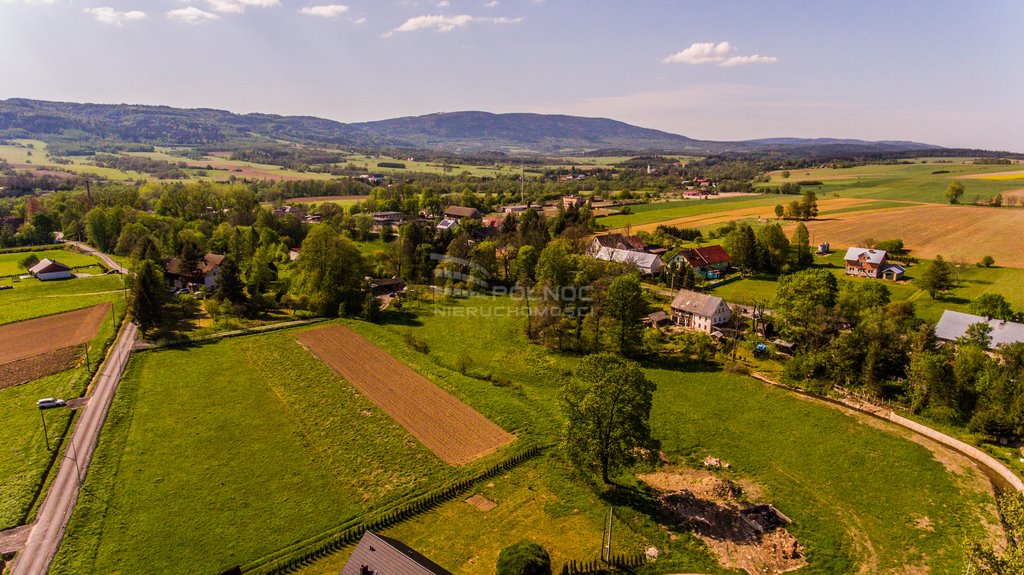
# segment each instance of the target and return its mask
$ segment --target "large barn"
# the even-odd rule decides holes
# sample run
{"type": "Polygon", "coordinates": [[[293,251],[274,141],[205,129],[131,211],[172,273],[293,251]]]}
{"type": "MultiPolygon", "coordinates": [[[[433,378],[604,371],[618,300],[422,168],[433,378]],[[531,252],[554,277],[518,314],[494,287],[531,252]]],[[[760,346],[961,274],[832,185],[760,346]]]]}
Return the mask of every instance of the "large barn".
{"type": "Polygon", "coordinates": [[[69,279],[74,277],[71,272],[71,268],[64,264],[48,258],[44,258],[35,265],[29,268],[30,274],[42,281],[69,279]]]}

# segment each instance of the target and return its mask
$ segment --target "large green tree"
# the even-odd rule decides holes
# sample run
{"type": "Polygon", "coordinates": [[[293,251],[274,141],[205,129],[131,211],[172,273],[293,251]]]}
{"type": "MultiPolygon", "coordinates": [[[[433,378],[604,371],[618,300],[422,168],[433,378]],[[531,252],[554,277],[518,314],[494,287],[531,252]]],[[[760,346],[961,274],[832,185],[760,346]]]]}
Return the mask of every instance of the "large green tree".
{"type": "Polygon", "coordinates": [[[925,269],[917,281],[918,285],[923,289],[928,292],[931,298],[934,299],[952,289],[955,284],[955,271],[951,263],[945,261],[941,255],[938,255],[925,269]]]}
{"type": "Polygon", "coordinates": [[[297,296],[308,298],[311,309],[320,315],[333,316],[340,313],[354,314],[362,311],[364,294],[362,288],[366,267],[362,254],[354,244],[323,223],[313,227],[301,245],[301,257],[296,261],[298,273],[293,286],[297,296]]]}
{"type": "Polygon", "coordinates": [[[615,278],[610,284],[604,306],[610,317],[616,321],[614,332],[615,342],[619,352],[625,356],[631,356],[636,354],[642,346],[643,340],[643,329],[642,320],[646,306],[644,299],[639,275],[635,273],[629,273],[615,278]]]}
{"type": "Polygon", "coordinates": [[[563,435],[563,447],[570,460],[581,469],[599,472],[605,484],[611,483],[611,474],[636,461],[642,451],[653,447],[650,426],[650,414],[656,385],[643,373],[638,363],[610,354],[604,353],[583,357],[577,365],[572,377],[560,390],[558,396],[566,420],[563,435]]]}
{"type": "Polygon", "coordinates": [[[496,568],[496,575],[552,575],[551,560],[547,551],[540,545],[531,541],[522,541],[502,549],[498,557],[496,568]]]}
{"type": "Polygon", "coordinates": [[[798,267],[804,267],[813,263],[813,255],[811,251],[809,235],[808,229],[803,222],[799,222],[796,227],[792,242],[795,262],[798,267]]]}
{"type": "Polygon", "coordinates": [[[1018,316],[1014,312],[1008,301],[1000,294],[990,292],[981,295],[971,302],[969,306],[969,312],[976,315],[1009,321],[1013,321],[1018,316]]]}
{"type": "Polygon", "coordinates": [[[965,192],[965,188],[962,182],[958,180],[953,180],[947,187],[945,194],[950,204],[959,204],[965,192]]]}
{"type": "Polygon", "coordinates": [[[807,346],[825,343],[827,334],[834,332],[837,327],[834,310],[839,291],[836,276],[826,270],[812,269],[802,271],[782,278],[771,306],[775,317],[782,325],[784,333],[796,343],[807,346]]]}
{"type": "Polygon", "coordinates": [[[160,324],[162,317],[163,306],[166,300],[166,291],[163,273],[160,267],[151,260],[142,260],[131,277],[131,289],[129,299],[129,314],[139,326],[143,334],[160,324]]]}

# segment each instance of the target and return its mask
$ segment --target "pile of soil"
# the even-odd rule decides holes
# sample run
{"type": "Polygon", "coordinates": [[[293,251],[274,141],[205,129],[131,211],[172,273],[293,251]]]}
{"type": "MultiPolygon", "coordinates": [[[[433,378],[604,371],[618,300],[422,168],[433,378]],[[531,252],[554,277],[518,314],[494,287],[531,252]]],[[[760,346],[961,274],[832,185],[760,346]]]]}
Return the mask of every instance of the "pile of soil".
{"type": "Polygon", "coordinates": [[[668,523],[686,528],[703,541],[725,567],[742,569],[753,575],[762,575],[782,573],[801,568],[807,564],[802,546],[784,526],[791,521],[771,505],[749,505],[742,502],[743,489],[733,481],[719,478],[707,471],[687,470],[642,474],[640,478],[658,492],[662,517],[668,523]]]}

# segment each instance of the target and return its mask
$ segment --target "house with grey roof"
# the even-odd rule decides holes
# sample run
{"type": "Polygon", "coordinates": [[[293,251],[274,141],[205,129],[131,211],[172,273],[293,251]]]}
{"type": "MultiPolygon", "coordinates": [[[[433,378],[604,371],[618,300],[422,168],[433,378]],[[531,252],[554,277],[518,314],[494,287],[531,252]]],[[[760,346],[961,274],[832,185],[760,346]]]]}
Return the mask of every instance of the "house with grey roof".
{"type": "Polygon", "coordinates": [[[888,263],[887,251],[855,247],[849,247],[844,258],[846,265],[846,275],[860,277],[888,279],[893,281],[901,279],[906,269],[899,265],[888,263]]]}
{"type": "Polygon", "coordinates": [[[954,341],[966,334],[967,330],[971,325],[979,323],[987,323],[991,328],[991,335],[990,349],[995,349],[1001,345],[1019,342],[1024,343],[1024,324],[979,316],[955,311],[945,310],[935,329],[937,339],[948,342],[954,341]]]}
{"type": "Polygon", "coordinates": [[[676,325],[711,334],[715,331],[717,327],[728,323],[732,315],[731,310],[728,305],[722,298],[685,289],[679,291],[671,303],[672,317],[673,321],[676,325]]]}
{"type": "Polygon", "coordinates": [[[396,540],[372,532],[366,531],[342,570],[340,575],[452,575],[452,574],[415,550],[396,540]]]}
{"type": "Polygon", "coordinates": [[[644,275],[651,275],[659,272],[664,266],[660,256],[650,253],[607,247],[602,247],[592,256],[596,259],[606,261],[630,264],[634,266],[644,275]]]}
{"type": "Polygon", "coordinates": [[[71,273],[71,268],[59,262],[48,258],[44,258],[28,269],[29,273],[41,281],[46,281],[62,279],[69,279],[75,276],[71,273]]]}

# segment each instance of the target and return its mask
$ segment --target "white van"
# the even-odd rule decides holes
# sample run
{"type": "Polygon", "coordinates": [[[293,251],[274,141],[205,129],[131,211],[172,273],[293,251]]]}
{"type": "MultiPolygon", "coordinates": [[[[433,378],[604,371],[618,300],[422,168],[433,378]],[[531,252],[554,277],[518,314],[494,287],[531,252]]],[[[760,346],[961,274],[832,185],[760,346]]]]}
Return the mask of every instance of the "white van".
{"type": "Polygon", "coordinates": [[[66,405],[65,401],[61,399],[49,398],[45,398],[37,400],[37,407],[40,409],[46,409],[51,408],[62,407],[66,405]]]}

